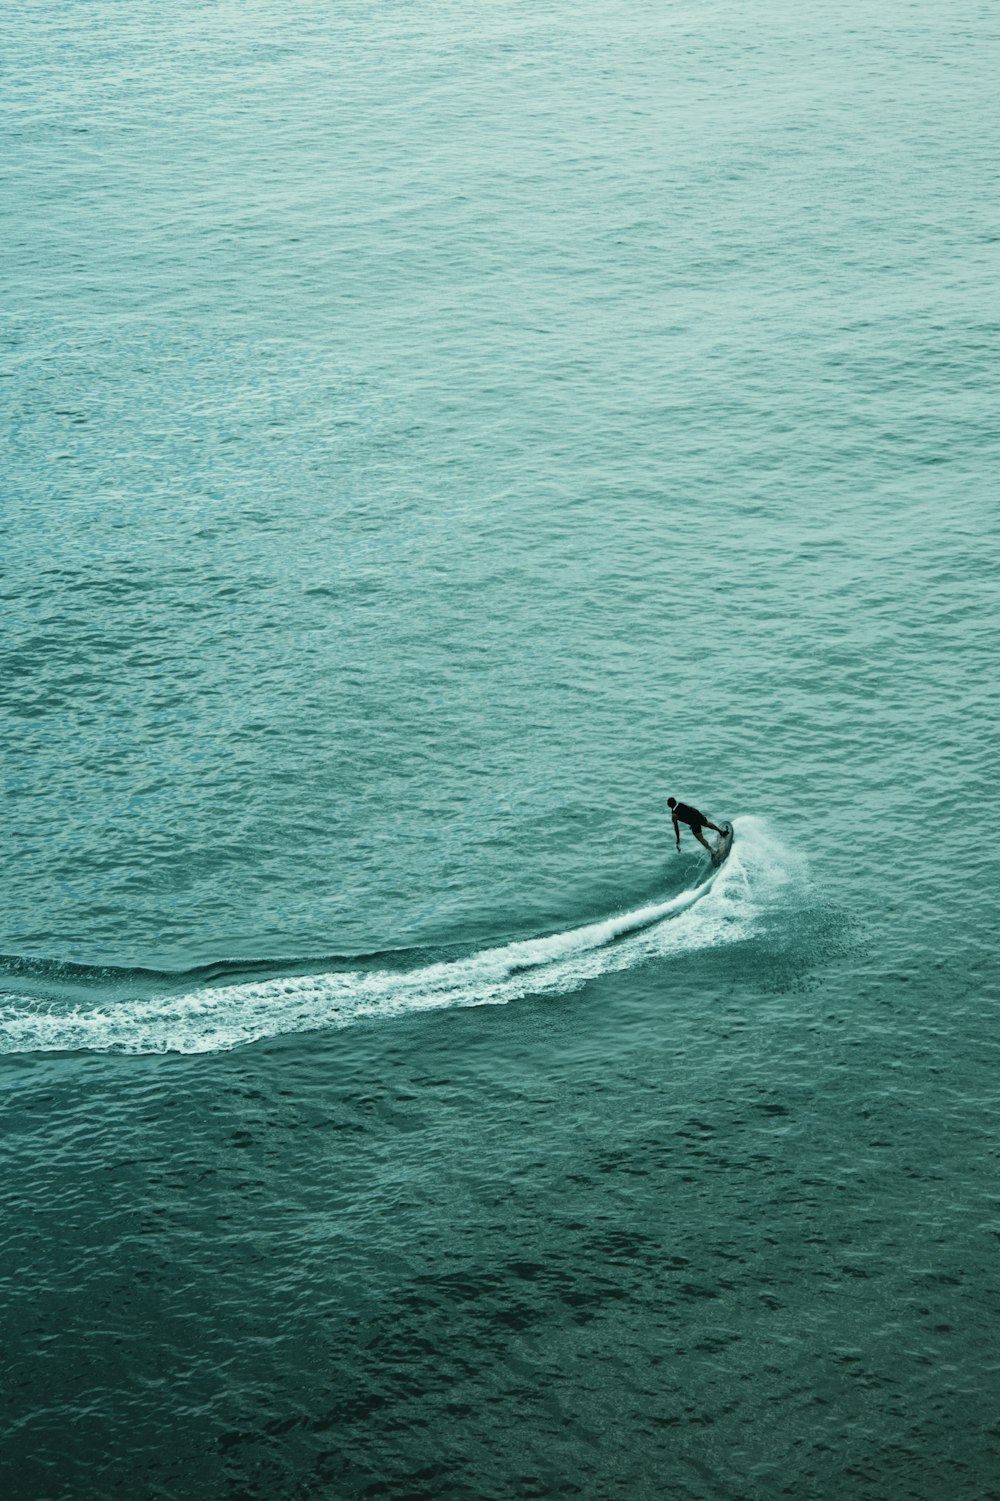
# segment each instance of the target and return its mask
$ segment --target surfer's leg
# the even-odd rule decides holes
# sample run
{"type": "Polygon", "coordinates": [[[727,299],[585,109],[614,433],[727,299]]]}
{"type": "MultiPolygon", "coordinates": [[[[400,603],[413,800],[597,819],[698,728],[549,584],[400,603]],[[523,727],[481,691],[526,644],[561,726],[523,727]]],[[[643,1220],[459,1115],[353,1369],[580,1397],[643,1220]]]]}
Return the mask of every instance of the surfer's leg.
{"type": "Polygon", "coordinates": [[[723,832],[719,827],[708,821],[703,827],[706,827],[711,830],[722,836],[723,832]]]}
{"type": "MultiPolygon", "coordinates": [[[[695,829],[693,827],[691,831],[694,836],[710,854],[714,853],[711,847],[707,841],[703,836],[700,829],[695,829]]],[[[708,827],[715,827],[712,825],[708,825],[708,827]]]]}

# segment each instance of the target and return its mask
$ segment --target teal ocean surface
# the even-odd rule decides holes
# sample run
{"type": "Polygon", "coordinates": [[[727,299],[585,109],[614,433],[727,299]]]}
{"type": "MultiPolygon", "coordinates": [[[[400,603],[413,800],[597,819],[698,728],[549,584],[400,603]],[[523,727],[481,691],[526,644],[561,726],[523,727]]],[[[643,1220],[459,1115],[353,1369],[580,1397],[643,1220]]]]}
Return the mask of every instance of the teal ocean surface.
{"type": "Polygon", "coordinates": [[[1000,1496],[997,856],[1000,251],[995,185],[999,16],[981,0],[755,1],[437,0],[13,0],[4,15],[2,409],[0,740],[6,801],[0,991],[3,1496],[10,1501],[513,1501],[531,1497],[634,1501],[986,1501],[1000,1496]],[[687,832],[674,850],[669,793],[736,824],[732,855],[718,871],[687,832]]]}

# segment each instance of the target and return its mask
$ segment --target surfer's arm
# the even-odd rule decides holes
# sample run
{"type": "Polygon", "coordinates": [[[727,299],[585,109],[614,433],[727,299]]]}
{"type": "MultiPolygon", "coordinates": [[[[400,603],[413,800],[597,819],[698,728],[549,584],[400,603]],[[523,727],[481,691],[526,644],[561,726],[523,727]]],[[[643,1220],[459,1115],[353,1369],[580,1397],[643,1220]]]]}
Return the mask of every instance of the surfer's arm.
{"type": "Polygon", "coordinates": [[[672,819],[675,837],[676,846],[679,851],[680,845],[678,819],[674,815],[672,819]]]}

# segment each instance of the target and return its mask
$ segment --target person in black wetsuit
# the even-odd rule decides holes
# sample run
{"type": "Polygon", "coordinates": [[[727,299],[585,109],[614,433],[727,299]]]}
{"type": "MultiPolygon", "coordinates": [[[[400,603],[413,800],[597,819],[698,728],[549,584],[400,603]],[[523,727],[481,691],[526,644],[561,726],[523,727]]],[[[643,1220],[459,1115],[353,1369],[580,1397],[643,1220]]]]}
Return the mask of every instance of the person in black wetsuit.
{"type": "Polygon", "coordinates": [[[679,802],[672,796],[666,800],[671,812],[677,849],[680,850],[680,835],[679,824],[684,823],[689,826],[693,835],[711,854],[715,853],[701,832],[702,828],[707,828],[722,836],[722,830],[717,826],[706,819],[704,815],[692,806],[679,802]]]}

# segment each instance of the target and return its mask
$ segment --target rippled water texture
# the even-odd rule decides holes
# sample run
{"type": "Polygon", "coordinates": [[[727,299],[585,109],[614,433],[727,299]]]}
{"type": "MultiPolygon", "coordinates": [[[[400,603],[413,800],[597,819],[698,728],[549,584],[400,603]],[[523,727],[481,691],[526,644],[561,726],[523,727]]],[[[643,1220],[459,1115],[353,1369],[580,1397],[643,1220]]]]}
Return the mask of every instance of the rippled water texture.
{"type": "Polygon", "coordinates": [[[140,1498],[712,1498],[1000,1498],[996,1358],[996,858],[998,261],[994,182],[998,18],[979,0],[730,4],[404,2],[15,0],[4,20],[2,406],[0,729],[7,831],[1,957],[5,1492],[16,1501],[140,1498]],[[717,873],[688,835],[676,854],[664,799],[671,792],[736,825],[733,854],[717,873]]]}

